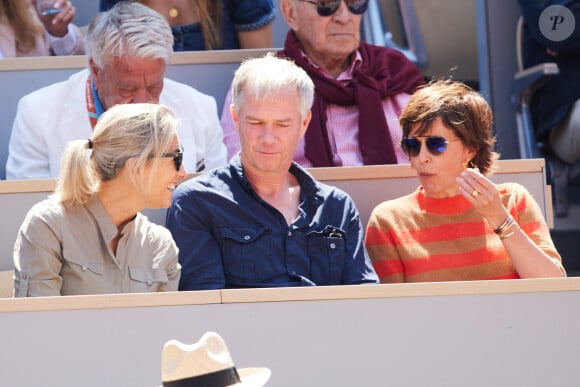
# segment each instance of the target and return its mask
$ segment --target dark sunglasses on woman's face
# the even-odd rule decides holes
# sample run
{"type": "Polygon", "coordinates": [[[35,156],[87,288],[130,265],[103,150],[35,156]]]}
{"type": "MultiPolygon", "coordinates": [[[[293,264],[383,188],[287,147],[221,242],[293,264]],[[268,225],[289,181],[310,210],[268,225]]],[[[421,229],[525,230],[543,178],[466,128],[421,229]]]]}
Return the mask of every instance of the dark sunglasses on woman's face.
{"type": "MultiPolygon", "coordinates": [[[[157,157],[166,158],[173,158],[174,163],[177,171],[179,171],[181,167],[183,160],[183,148],[184,147],[180,146],[180,149],[174,152],[168,153],[163,153],[157,157]]],[[[147,158],[153,158],[157,156],[152,154],[147,158]]]]}
{"type": "MultiPolygon", "coordinates": [[[[320,0],[316,1],[312,0],[301,0],[301,1],[312,4],[316,5],[317,11],[319,15],[325,17],[330,16],[335,13],[338,9],[342,0],[320,0]]],[[[369,0],[344,0],[346,4],[349,11],[354,14],[359,15],[363,14],[366,11],[369,0]]]]}
{"type": "Polygon", "coordinates": [[[181,167],[183,160],[183,149],[181,146],[178,151],[171,153],[164,153],[160,156],[165,157],[169,157],[173,158],[176,170],[179,171],[181,167]]]}
{"type": "Polygon", "coordinates": [[[437,136],[418,136],[414,137],[404,137],[401,141],[401,146],[404,152],[410,157],[416,157],[420,152],[422,144],[421,138],[425,138],[425,143],[428,150],[432,155],[439,155],[443,153],[446,149],[448,143],[461,140],[459,138],[451,140],[447,140],[443,137],[437,136]]]}

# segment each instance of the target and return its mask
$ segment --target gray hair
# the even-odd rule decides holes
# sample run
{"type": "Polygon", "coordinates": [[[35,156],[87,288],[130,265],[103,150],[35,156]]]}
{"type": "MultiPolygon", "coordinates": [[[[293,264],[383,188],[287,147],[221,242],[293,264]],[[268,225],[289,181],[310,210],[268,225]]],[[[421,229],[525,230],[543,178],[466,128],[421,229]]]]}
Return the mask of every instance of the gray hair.
{"type": "Polygon", "coordinates": [[[106,64],[109,57],[129,55],[148,60],[163,59],[167,64],[170,60],[173,50],[173,37],[171,28],[162,15],[148,7],[139,3],[124,1],[117,4],[108,11],[99,13],[90,22],[87,33],[85,44],[88,57],[92,59],[97,66],[101,68],[106,64]]]}
{"type": "Polygon", "coordinates": [[[237,115],[244,103],[244,99],[242,92],[246,90],[255,98],[266,98],[277,94],[290,88],[294,88],[298,91],[300,98],[300,111],[302,118],[304,118],[312,106],[314,97],[314,83],[304,70],[289,59],[276,57],[273,53],[268,53],[264,57],[249,59],[243,62],[234,75],[232,90],[232,94],[234,109],[237,115]]]}
{"type": "Polygon", "coordinates": [[[99,119],[91,138],[87,140],[76,140],[69,143],[62,157],[60,175],[55,192],[55,197],[65,205],[76,206],[84,204],[98,191],[100,182],[114,179],[125,166],[128,159],[135,159],[135,163],[132,167],[130,175],[134,185],[150,185],[153,174],[149,174],[150,180],[143,180],[145,166],[150,166],[153,170],[158,167],[160,156],[165,153],[177,133],[178,120],[168,107],[159,104],[139,103],[116,105],[106,111],[99,119]]]}

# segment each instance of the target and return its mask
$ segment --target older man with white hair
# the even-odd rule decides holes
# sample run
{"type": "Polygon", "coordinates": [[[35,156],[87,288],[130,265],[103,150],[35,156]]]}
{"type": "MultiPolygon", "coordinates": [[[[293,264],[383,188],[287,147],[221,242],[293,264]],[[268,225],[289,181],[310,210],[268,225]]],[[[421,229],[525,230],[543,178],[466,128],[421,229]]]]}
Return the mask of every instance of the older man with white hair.
{"type": "Polygon", "coordinates": [[[67,143],[72,140],[89,138],[98,118],[102,113],[116,104],[137,103],[161,103],[170,107],[175,113],[180,122],[178,133],[184,147],[183,164],[188,171],[197,171],[205,167],[209,169],[225,164],[226,152],[215,99],[188,86],[164,78],[166,66],[172,55],[173,38],[169,24],[160,14],[141,4],[132,2],[121,2],[110,10],[96,15],[89,25],[86,40],[89,68],[74,74],[68,79],[33,92],[23,97],[19,102],[10,140],[6,171],[8,179],[25,179],[58,177],[61,157],[67,143]]]}

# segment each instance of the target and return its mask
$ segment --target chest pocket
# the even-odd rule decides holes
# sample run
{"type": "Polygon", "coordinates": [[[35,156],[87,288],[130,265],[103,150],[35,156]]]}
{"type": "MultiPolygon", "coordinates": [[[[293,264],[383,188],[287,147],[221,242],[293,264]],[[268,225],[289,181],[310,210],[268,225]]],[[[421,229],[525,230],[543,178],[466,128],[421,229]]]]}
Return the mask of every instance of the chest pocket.
{"type": "Polygon", "coordinates": [[[312,280],[319,285],[334,285],[341,284],[342,274],[346,259],[346,245],[343,237],[338,237],[324,236],[317,233],[312,233],[307,235],[307,241],[308,255],[311,262],[312,280]]]}
{"type": "Polygon", "coordinates": [[[88,257],[82,257],[78,255],[74,255],[65,248],[64,247],[63,252],[64,263],[63,261],[62,275],[65,277],[67,273],[79,275],[77,276],[82,277],[93,275],[102,276],[104,273],[104,263],[100,259],[88,257]]]}
{"type": "Polygon", "coordinates": [[[267,228],[263,227],[258,229],[254,228],[224,228],[220,229],[222,244],[222,256],[225,272],[227,279],[249,285],[255,282],[264,280],[275,275],[276,269],[276,259],[281,259],[272,256],[272,240],[267,228]]]}
{"type": "Polygon", "coordinates": [[[129,275],[132,281],[132,287],[138,290],[154,291],[159,285],[167,283],[168,279],[166,271],[163,269],[148,269],[146,270],[129,266],[129,275]]]}
{"type": "Polygon", "coordinates": [[[109,279],[105,274],[106,267],[103,261],[96,257],[88,255],[81,255],[78,250],[63,248],[63,260],[61,270],[62,283],[61,290],[61,295],[80,294],[92,294],[103,293],[103,289],[107,289],[106,284],[109,279]]]}
{"type": "Polygon", "coordinates": [[[88,245],[76,235],[70,231],[62,235],[62,260],[63,258],[61,273],[64,282],[74,279],[81,283],[86,281],[90,283],[94,281],[102,282],[106,267],[100,252],[94,252],[92,247],[88,245]]]}

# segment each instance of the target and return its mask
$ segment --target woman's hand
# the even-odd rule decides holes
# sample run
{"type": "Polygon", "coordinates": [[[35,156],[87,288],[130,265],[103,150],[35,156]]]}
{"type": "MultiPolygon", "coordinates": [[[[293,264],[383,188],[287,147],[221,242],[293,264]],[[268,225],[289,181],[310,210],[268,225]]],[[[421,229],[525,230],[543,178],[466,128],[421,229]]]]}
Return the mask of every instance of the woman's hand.
{"type": "Polygon", "coordinates": [[[456,179],[459,185],[459,189],[462,195],[470,201],[474,207],[487,221],[494,230],[504,223],[508,216],[508,212],[501,202],[499,191],[496,185],[485,176],[480,173],[478,169],[468,168],[456,179]]]}
{"type": "MultiPolygon", "coordinates": [[[[521,278],[566,277],[565,272],[559,260],[554,255],[550,256],[542,249],[517,225],[511,226],[511,231],[503,237],[499,235],[516,271],[521,278]]],[[[501,202],[499,190],[496,185],[476,169],[468,169],[456,178],[461,193],[472,203],[474,207],[486,220],[492,229],[496,230],[508,219],[509,213],[501,202]]]]}
{"type": "Polygon", "coordinates": [[[39,14],[36,6],[37,0],[32,0],[33,5],[37,11],[39,18],[47,32],[53,36],[58,37],[62,37],[66,35],[68,31],[68,26],[73,20],[76,14],[75,8],[69,0],[56,0],[54,7],[61,10],[55,14],[43,15],[39,14]]]}

